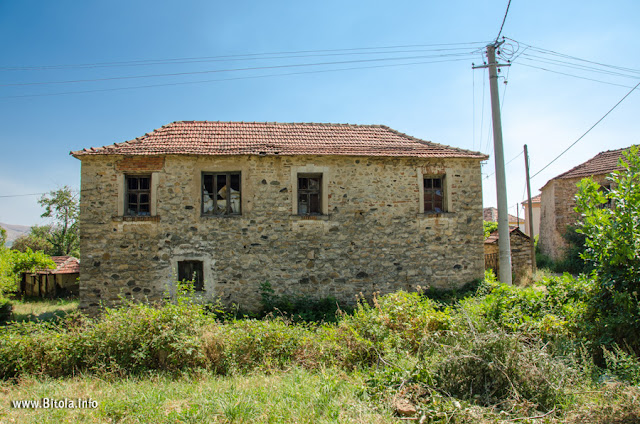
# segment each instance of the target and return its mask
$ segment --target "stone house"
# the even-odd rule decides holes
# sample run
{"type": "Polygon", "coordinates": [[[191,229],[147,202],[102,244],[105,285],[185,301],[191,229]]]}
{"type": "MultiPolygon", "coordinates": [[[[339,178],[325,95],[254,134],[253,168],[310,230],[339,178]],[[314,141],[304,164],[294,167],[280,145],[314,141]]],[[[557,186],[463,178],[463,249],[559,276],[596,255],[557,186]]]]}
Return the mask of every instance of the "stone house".
{"type": "Polygon", "coordinates": [[[196,295],[207,301],[216,298],[252,310],[260,306],[259,286],[268,280],[277,293],[305,294],[314,297],[334,297],[343,302],[353,302],[358,293],[365,295],[429,286],[452,288],[483,276],[481,161],[488,158],[483,154],[420,140],[380,125],[254,123],[177,121],[128,142],[70,152],[81,161],[80,244],[82,255],[80,287],[81,309],[95,310],[101,302],[107,305],[118,301],[120,295],[153,301],[161,300],[176,280],[195,278],[196,295]]]}
{"type": "Polygon", "coordinates": [[[78,295],[79,283],[80,262],[77,258],[70,256],[52,256],[51,258],[56,265],[56,269],[45,269],[34,272],[22,273],[20,284],[20,292],[28,296],[41,297],[57,297],[69,295],[78,295]]]}
{"type": "Polygon", "coordinates": [[[570,227],[575,225],[578,217],[574,209],[576,205],[575,198],[577,191],[577,183],[584,178],[591,177],[606,190],[610,188],[610,182],[606,179],[610,173],[620,169],[618,162],[622,155],[628,148],[602,152],[585,162],[548,181],[541,189],[541,198],[540,231],[538,244],[542,253],[554,260],[562,260],[567,246],[564,236],[570,227]]]}
{"type": "MultiPolygon", "coordinates": [[[[541,213],[540,209],[541,199],[541,193],[531,198],[532,213],[533,229],[533,237],[539,235],[540,229],[540,217],[541,213]]],[[[521,204],[524,210],[524,233],[531,237],[529,226],[529,217],[528,206],[529,208],[528,200],[524,200],[521,204]]]]}
{"type": "MultiPolygon", "coordinates": [[[[498,212],[497,208],[493,207],[487,207],[483,209],[483,217],[484,221],[494,222],[498,222],[498,212]]],[[[524,231],[524,219],[510,214],[508,214],[508,223],[509,227],[517,227],[524,231]]]]}
{"type": "MultiPolygon", "coordinates": [[[[532,272],[532,257],[531,252],[530,237],[525,234],[517,227],[511,227],[509,232],[511,255],[512,272],[514,275],[514,281],[518,281],[524,276],[532,272]]],[[[496,230],[484,241],[485,269],[492,269],[496,275],[499,275],[499,234],[496,230]]]]}

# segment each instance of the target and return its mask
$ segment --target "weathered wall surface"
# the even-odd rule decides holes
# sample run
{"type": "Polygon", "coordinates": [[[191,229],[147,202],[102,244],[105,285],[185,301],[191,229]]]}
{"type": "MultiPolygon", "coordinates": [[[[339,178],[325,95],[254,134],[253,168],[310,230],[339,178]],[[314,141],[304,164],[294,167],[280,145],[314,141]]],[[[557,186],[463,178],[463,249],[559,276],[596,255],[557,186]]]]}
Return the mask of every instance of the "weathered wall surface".
{"type": "Polygon", "coordinates": [[[384,293],[401,289],[412,290],[418,286],[453,287],[483,276],[482,190],[479,161],[468,159],[373,158],[328,156],[234,156],[224,157],[168,156],[164,158],[125,158],[113,156],[86,156],[82,158],[81,247],[82,252],[80,294],[82,308],[95,310],[101,302],[108,305],[118,301],[120,295],[153,301],[161,299],[175,278],[178,260],[202,260],[204,264],[205,290],[199,294],[206,299],[218,298],[246,309],[259,307],[259,285],[268,280],[277,293],[306,294],[315,297],[334,296],[342,301],[353,302],[358,292],[370,297],[375,290],[384,293]],[[201,217],[201,172],[240,171],[242,176],[242,216],[218,217],[201,217]],[[296,172],[323,172],[327,215],[308,218],[293,215],[296,172]],[[122,218],[124,172],[152,173],[152,216],[140,221],[122,218]],[[420,214],[421,176],[446,173],[448,213],[433,215],[420,214]]]}
{"type": "MultiPolygon", "coordinates": [[[[532,260],[530,242],[528,238],[516,233],[511,233],[510,238],[511,259],[512,265],[512,272],[514,275],[514,281],[520,281],[525,275],[530,274],[532,265],[532,260]]],[[[499,247],[497,239],[494,243],[485,243],[484,248],[485,260],[487,259],[487,255],[499,255],[499,247]]],[[[499,275],[499,261],[495,260],[493,264],[485,263],[485,269],[494,268],[495,276],[499,275]]]]}
{"type": "MultiPolygon", "coordinates": [[[[570,179],[557,179],[549,181],[541,190],[541,210],[539,244],[542,253],[548,256],[555,261],[563,260],[567,245],[564,236],[569,226],[573,226],[577,223],[578,216],[574,209],[576,205],[575,198],[577,191],[577,184],[583,178],[574,178],[570,179]]],[[[592,179],[600,184],[610,184],[606,179],[606,174],[592,176],[592,179]]]]}

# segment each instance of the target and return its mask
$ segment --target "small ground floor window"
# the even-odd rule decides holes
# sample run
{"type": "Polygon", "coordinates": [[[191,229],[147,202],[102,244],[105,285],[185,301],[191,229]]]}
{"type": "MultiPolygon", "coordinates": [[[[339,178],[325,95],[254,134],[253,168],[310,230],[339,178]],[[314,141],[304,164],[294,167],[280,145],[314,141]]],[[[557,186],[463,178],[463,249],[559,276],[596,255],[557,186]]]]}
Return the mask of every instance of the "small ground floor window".
{"type": "Polygon", "coordinates": [[[193,281],[194,285],[194,289],[197,291],[204,291],[204,283],[203,262],[198,260],[186,260],[178,262],[178,281],[193,281]]]}

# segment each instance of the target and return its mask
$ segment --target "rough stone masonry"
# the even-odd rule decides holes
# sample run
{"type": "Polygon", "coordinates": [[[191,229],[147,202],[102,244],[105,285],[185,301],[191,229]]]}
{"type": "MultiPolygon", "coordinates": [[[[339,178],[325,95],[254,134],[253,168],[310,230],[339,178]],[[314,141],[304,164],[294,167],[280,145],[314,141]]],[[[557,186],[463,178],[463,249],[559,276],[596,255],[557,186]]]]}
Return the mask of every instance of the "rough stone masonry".
{"type": "Polygon", "coordinates": [[[163,154],[146,147],[145,155],[117,154],[120,145],[71,153],[82,160],[80,216],[81,252],[80,307],[93,313],[102,305],[113,305],[123,296],[156,302],[173,291],[180,261],[200,261],[203,266],[204,286],[196,295],[206,301],[217,299],[250,310],[260,308],[259,284],[269,281],[276,292],[310,296],[316,298],[332,296],[343,302],[353,303],[356,296],[429,287],[452,288],[483,276],[482,194],[480,160],[487,158],[475,151],[465,157],[391,157],[319,154],[163,154]],[[236,215],[210,216],[203,214],[203,173],[234,172],[240,175],[240,213],[236,215]],[[150,213],[140,216],[127,216],[127,175],[150,175],[150,213]],[[298,175],[319,175],[322,181],[321,200],[322,213],[307,216],[298,211],[298,175]],[[433,175],[442,176],[444,183],[444,211],[435,214],[424,210],[424,178],[433,175]]]}

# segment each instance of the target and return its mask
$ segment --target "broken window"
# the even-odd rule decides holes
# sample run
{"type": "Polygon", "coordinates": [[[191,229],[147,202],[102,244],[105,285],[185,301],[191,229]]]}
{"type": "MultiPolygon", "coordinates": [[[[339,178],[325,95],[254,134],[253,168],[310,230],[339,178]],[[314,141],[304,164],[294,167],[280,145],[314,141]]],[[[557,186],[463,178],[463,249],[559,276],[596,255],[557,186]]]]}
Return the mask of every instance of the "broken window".
{"type": "Polygon", "coordinates": [[[202,173],[202,215],[237,215],[241,214],[241,176],[240,172],[228,172],[224,173],[202,173]]]}
{"type": "Polygon", "coordinates": [[[297,192],[298,196],[298,215],[318,215],[322,214],[321,194],[322,180],[322,174],[298,174],[298,188],[297,192]]]}
{"type": "Polygon", "coordinates": [[[189,281],[193,282],[195,291],[204,291],[204,285],[203,262],[198,260],[186,260],[178,262],[178,280],[182,282],[189,281]]]}
{"type": "Polygon", "coordinates": [[[129,216],[150,216],[151,194],[151,175],[145,175],[143,176],[126,176],[125,179],[126,192],[125,201],[125,213],[129,216]]]}
{"type": "Polygon", "coordinates": [[[445,212],[444,180],[444,176],[440,176],[438,177],[430,177],[424,178],[424,213],[440,213],[445,212]]]}
{"type": "MultiPolygon", "coordinates": [[[[609,184],[603,184],[599,189],[599,190],[604,196],[608,196],[608,195],[611,190],[611,185],[609,184]]],[[[611,209],[612,207],[612,199],[608,197],[607,197],[606,201],[598,206],[598,208],[603,209],[608,208],[606,209],[611,209]]]]}

